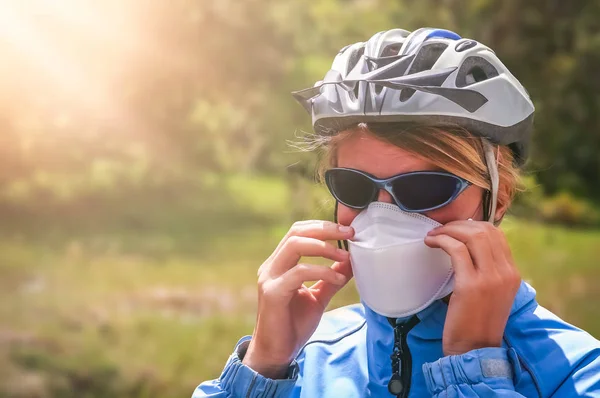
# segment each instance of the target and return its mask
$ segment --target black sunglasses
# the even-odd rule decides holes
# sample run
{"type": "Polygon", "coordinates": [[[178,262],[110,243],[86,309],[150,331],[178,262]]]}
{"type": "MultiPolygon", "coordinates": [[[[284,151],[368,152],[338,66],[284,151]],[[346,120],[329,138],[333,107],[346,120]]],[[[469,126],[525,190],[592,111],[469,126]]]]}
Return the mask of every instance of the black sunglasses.
{"type": "Polygon", "coordinates": [[[376,200],[381,189],[389,193],[398,207],[406,212],[425,212],[440,208],[450,203],[458,197],[471,183],[464,179],[451,173],[434,171],[418,171],[401,174],[385,179],[380,179],[362,171],[348,168],[333,168],[326,171],[325,176],[326,185],[334,198],[343,205],[354,209],[364,209],[372,202],[376,200]]]}

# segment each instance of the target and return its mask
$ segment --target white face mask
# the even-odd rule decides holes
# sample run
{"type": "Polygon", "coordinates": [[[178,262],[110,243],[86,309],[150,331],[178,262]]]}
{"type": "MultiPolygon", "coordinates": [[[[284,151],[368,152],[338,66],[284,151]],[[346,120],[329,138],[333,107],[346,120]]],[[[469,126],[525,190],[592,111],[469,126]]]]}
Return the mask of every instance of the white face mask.
{"type": "Polygon", "coordinates": [[[348,241],[352,267],[359,294],[366,305],[376,312],[387,317],[399,318],[416,314],[430,305],[436,300],[444,297],[452,292],[454,284],[453,272],[450,256],[440,249],[432,249],[424,244],[424,239],[428,231],[442,224],[420,214],[404,212],[397,205],[379,202],[373,202],[355,218],[351,225],[355,230],[355,235],[352,241],[348,241]]]}

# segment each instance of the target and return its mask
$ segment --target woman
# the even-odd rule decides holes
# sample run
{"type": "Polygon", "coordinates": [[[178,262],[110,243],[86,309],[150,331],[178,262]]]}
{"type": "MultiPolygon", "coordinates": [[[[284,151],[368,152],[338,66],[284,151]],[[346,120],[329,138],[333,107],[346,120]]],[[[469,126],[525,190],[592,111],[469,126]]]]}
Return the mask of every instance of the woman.
{"type": "Polygon", "coordinates": [[[518,179],[518,168],[526,159],[534,108],[526,91],[488,47],[445,30],[426,28],[411,33],[398,29],[376,34],[367,41],[342,48],[323,81],[294,95],[311,114],[317,140],[326,152],[325,182],[336,200],[336,222],[308,221],[295,223],[258,272],[259,301],[257,321],[253,336],[240,339],[220,378],[199,385],[194,397],[541,397],[600,396],[600,343],[588,334],[568,324],[537,304],[534,290],[521,280],[505,237],[497,227],[510,204],[518,179]],[[362,302],[323,314],[328,302],[354,276],[362,302]],[[331,268],[297,263],[302,256],[321,257],[335,261],[331,268]],[[326,242],[334,240],[345,243],[346,251],[326,242]],[[303,285],[306,281],[318,281],[309,288],[303,285]]]}

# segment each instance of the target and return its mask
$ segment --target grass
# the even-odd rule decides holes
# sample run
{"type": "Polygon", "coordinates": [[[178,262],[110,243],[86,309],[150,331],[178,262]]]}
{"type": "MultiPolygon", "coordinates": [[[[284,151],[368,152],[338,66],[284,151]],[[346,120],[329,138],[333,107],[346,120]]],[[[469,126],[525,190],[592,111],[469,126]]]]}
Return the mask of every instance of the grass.
{"type": "MultiPolygon", "coordinates": [[[[66,227],[57,221],[35,228],[4,231],[0,249],[0,397],[172,397],[189,396],[199,382],[218,376],[237,339],[251,332],[255,316],[256,270],[273,249],[294,219],[299,217],[326,218],[331,208],[322,202],[325,195],[322,190],[301,182],[284,183],[276,178],[230,176],[222,186],[233,200],[224,200],[217,194],[183,195],[168,203],[153,203],[152,198],[107,209],[99,208],[84,221],[87,228],[77,228],[77,219],[66,227]]],[[[569,321],[599,336],[600,322],[595,314],[594,303],[600,300],[598,260],[600,256],[600,231],[579,231],[533,224],[510,218],[503,225],[522,274],[538,289],[539,301],[569,321]]],[[[352,285],[333,298],[332,308],[358,300],[352,285]]]]}

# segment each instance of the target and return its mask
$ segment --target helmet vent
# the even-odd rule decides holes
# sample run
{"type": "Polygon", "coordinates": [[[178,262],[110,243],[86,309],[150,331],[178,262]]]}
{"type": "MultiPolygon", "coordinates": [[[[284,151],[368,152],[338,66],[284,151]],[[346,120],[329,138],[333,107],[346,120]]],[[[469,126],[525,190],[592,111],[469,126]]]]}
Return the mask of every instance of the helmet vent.
{"type": "Polygon", "coordinates": [[[382,51],[380,55],[380,57],[388,57],[398,55],[402,45],[401,43],[394,43],[386,46],[382,51]]]}
{"type": "Polygon", "coordinates": [[[422,46],[418,52],[407,74],[409,75],[412,74],[432,69],[435,64],[441,55],[447,47],[447,44],[443,43],[430,43],[422,46]]]}
{"type": "Polygon", "coordinates": [[[411,98],[415,91],[414,89],[405,88],[405,89],[400,90],[400,93],[399,98],[401,102],[404,102],[411,98]]]}
{"type": "MultiPolygon", "coordinates": [[[[437,43],[425,44],[420,48],[407,74],[408,75],[424,71],[431,70],[444,51],[448,46],[446,43],[437,43]]],[[[404,102],[410,99],[414,95],[415,91],[414,89],[401,89],[399,97],[400,101],[404,102]]]]}
{"type": "Polygon", "coordinates": [[[354,92],[354,97],[357,101],[358,99],[360,85],[360,81],[359,83],[358,81],[354,83],[353,94],[354,92]]]}
{"type": "Polygon", "coordinates": [[[483,69],[477,66],[473,68],[472,68],[465,77],[465,80],[467,84],[468,85],[485,80],[487,79],[487,75],[483,69]]]}
{"type": "Polygon", "coordinates": [[[352,69],[356,66],[360,58],[364,54],[365,48],[363,45],[361,48],[355,51],[351,54],[350,54],[347,65],[346,75],[348,75],[352,69]]]}
{"type": "Polygon", "coordinates": [[[499,75],[498,70],[485,58],[477,56],[472,56],[465,59],[458,71],[456,79],[456,86],[460,88],[468,86],[491,78],[499,75]]]}

